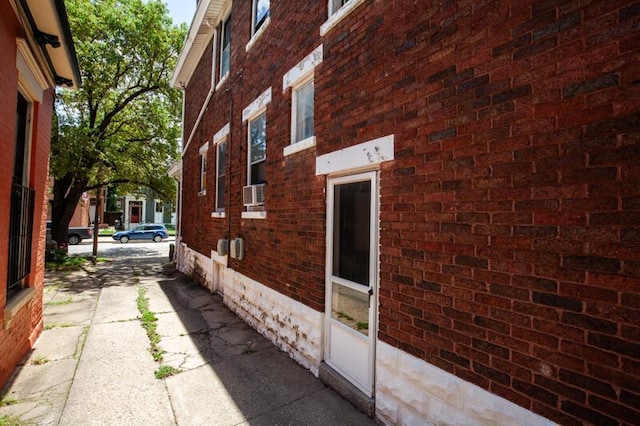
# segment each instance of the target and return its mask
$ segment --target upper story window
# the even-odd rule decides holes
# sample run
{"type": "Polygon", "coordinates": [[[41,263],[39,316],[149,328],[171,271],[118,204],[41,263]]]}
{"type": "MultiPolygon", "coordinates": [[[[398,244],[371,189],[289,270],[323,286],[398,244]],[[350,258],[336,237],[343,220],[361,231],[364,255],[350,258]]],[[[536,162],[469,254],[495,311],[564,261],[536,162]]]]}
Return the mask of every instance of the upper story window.
{"type": "Polygon", "coordinates": [[[352,0],[330,0],[329,13],[330,16],[334,14],[341,8],[346,4],[350,2],[352,0]]]}
{"type": "Polygon", "coordinates": [[[253,15],[252,30],[252,35],[256,33],[265,23],[270,15],[270,0],[253,0],[253,10],[252,17],[253,15]]]}
{"type": "Polygon", "coordinates": [[[319,65],[323,59],[323,51],[322,44],[304,58],[283,76],[283,92],[286,92],[288,88],[291,88],[291,144],[284,148],[284,156],[315,146],[314,117],[314,79],[315,67],[319,65]]]}
{"type": "Polygon", "coordinates": [[[314,80],[312,78],[305,81],[299,86],[293,88],[292,123],[292,143],[296,143],[314,136],[314,80]]]}
{"type": "Polygon", "coordinates": [[[213,34],[212,47],[212,54],[211,83],[212,87],[215,87],[218,76],[216,72],[217,68],[217,63],[218,41],[217,36],[219,31],[215,30],[213,34]]]}
{"type": "Polygon", "coordinates": [[[220,55],[219,78],[221,80],[225,78],[229,72],[230,66],[230,56],[231,26],[230,28],[231,20],[231,14],[226,19],[221,22],[220,27],[219,35],[220,43],[220,55]]]}
{"type": "Polygon", "coordinates": [[[266,183],[266,112],[264,111],[249,121],[249,169],[248,184],[253,185],[262,184],[266,183]]]}
{"type": "Polygon", "coordinates": [[[328,0],[328,19],[320,28],[320,35],[323,36],[331,29],[335,26],[344,18],[366,0],[328,0]]]}

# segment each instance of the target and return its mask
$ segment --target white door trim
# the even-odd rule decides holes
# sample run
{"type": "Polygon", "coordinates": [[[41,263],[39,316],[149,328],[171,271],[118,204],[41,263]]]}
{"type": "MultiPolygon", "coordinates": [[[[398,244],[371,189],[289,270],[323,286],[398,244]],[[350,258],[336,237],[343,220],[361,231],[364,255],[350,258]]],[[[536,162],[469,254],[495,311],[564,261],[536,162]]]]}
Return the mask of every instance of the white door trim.
{"type": "Polygon", "coordinates": [[[327,183],[326,242],[325,283],[325,333],[323,345],[325,362],[337,371],[368,396],[373,396],[375,381],[375,352],[377,336],[377,322],[379,267],[379,255],[378,251],[379,237],[379,171],[369,171],[340,177],[329,177],[327,183]],[[333,284],[336,283],[349,288],[356,289],[349,281],[333,276],[333,245],[334,207],[335,185],[369,181],[371,185],[370,190],[370,230],[369,287],[374,291],[369,300],[369,331],[368,338],[333,319],[331,313],[333,284]],[[331,357],[332,331],[337,327],[341,329],[337,333],[344,339],[351,335],[354,339],[367,340],[368,350],[368,369],[366,373],[366,380],[362,380],[332,361],[331,357]]]}

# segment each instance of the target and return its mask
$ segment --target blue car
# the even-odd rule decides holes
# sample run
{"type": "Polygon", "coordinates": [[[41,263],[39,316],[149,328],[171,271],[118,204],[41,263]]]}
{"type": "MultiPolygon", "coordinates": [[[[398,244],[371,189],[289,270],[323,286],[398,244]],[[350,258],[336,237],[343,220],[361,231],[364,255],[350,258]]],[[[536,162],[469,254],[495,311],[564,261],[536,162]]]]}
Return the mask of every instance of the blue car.
{"type": "Polygon", "coordinates": [[[166,227],[163,225],[150,224],[148,225],[142,225],[138,226],[132,230],[116,232],[112,236],[113,239],[122,243],[127,243],[131,240],[151,240],[155,242],[159,242],[169,237],[166,227]]]}

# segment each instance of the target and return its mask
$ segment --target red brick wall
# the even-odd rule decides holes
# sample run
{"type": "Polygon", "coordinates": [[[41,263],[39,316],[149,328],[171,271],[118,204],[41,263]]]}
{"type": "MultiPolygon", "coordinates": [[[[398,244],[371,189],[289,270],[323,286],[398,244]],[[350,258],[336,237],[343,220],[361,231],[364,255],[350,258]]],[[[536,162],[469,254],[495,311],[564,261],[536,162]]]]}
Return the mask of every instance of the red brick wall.
{"type": "Polygon", "coordinates": [[[35,199],[31,273],[26,284],[36,289],[36,297],[14,317],[7,327],[4,323],[4,310],[6,302],[8,246],[11,184],[12,180],[15,143],[15,111],[17,99],[16,37],[22,33],[13,11],[8,3],[1,3],[0,8],[0,63],[3,68],[0,90],[0,133],[1,148],[4,154],[0,159],[0,388],[4,385],[18,363],[33,345],[42,329],[42,293],[44,281],[44,259],[46,204],[46,185],[50,147],[51,117],[53,102],[53,90],[45,91],[42,102],[33,106],[33,115],[31,157],[29,185],[36,190],[35,199]]]}
{"type": "MultiPolygon", "coordinates": [[[[232,268],[320,311],[324,301],[324,179],[315,176],[315,156],[394,133],[396,161],[382,164],[379,339],[553,420],[567,424],[581,421],[595,423],[635,422],[640,410],[640,168],[638,161],[640,137],[640,5],[631,1],[599,2],[367,1],[321,39],[318,28],[326,18],[326,5],[273,4],[272,23],[247,54],[244,48],[249,38],[250,5],[236,1],[233,12],[231,79],[220,89],[231,88],[234,94],[216,92],[184,162],[183,240],[206,256],[228,229],[227,219],[211,218],[214,189],[197,198],[197,149],[227,122],[233,97],[231,235],[245,238],[246,260],[229,262],[232,268]],[[274,96],[267,109],[267,220],[240,220],[242,186],[246,184],[246,123],[241,123],[241,110],[270,85],[274,96]],[[324,43],[324,61],[316,69],[316,148],[284,158],[281,149],[289,143],[290,92],[281,93],[282,75],[320,43],[324,43]]],[[[209,184],[213,182],[214,149],[209,149],[209,184]]]]}
{"type": "MultiPolygon", "coordinates": [[[[229,122],[231,107],[233,111],[229,151],[233,162],[230,167],[232,199],[231,212],[231,238],[243,236],[245,243],[245,259],[241,262],[229,260],[233,268],[293,298],[320,310],[324,303],[324,212],[323,179],[315,177],[315,151],[311,150],[283,158],[282,151],[290,142],[290,91],[282,94],[282,76],[320,44],[318,29],[326,15],[326,5],[307,6],[292,14],[297,8],[273,2],[270,25],[247,53],[244,48],[250,38],[250,5],[236,1],[233,5],[231,68],[228,80],[214,94],[184,158],[183,240],[191,247],[208,256],[220,238],[228,236],[228,218],[213,218],[215,190],[215,146],[211,145],[213,135],[229,122]],[[242,208],[241,188],[247,184],[247,124],[241,121],[242,110],[271,85],[273,99],[267,108],[267,220],[240,219],[242,208]],[[199,149],[207,141],[211,143],[208,152],[207,194],[199,197],[199,149]],[[315,17],[310,26],[308,17],[315,17]]],[[[201,106],[194,100],[202,98],[202,92],[209,89],[211,47],[207,49],[189,84],[186,99],[186,136],[191,134],[190,120],[198,115],[201,106]]]]}
{"type": "MultiPolygon", "coordinates": [[[[188,90],[186,91],[184,125],[186,129],[193,129],[203,104],[208,94],[211,87],[211,81],[213,46],[213,38],[203,53],[197,68],[188,84],[188,90]]],[[[184,136],[187,141],[190,133],[186,132],[184,136]]]]}

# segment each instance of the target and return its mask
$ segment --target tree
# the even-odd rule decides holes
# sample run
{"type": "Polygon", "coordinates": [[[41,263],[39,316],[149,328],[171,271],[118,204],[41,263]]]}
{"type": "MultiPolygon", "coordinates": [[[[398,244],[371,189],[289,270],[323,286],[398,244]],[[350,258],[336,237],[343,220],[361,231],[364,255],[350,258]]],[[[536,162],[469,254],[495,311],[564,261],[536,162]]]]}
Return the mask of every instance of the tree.
{"type": "Polygon", "coordinates": [[[57,94],[52,135],[50,174],[54,177],[52,207],[52,238],[59,242],[66,242],[69,223],[76,207],[84,192],[110,185],[118,185],[122,189],[150,188],[161,198],[168,201],[175,195],[175,183],[167,175],[167,170],[178,155],[177,140],[180,134],[181,93],[170,88],[169,83],[186,31],[186,25],[174,26],[163,3],[159,0],[67,0],[66,5],[83,81],[78,90],[60,90],[57,94]]]}

